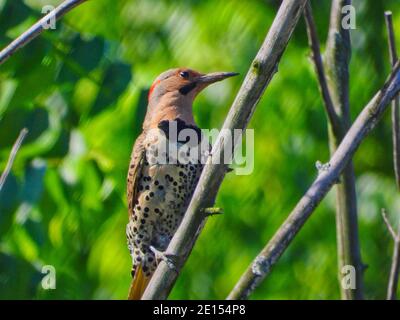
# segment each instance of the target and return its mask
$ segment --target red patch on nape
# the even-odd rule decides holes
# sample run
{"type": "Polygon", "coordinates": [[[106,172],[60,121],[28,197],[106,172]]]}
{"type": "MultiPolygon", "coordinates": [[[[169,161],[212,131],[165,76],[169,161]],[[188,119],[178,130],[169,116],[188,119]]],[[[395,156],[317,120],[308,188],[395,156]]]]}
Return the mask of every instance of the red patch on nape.
{"type": "Polygon", "coordinates": [[[155,88],[161,81],[162,80],[156,80],[151,86],[149,90],[148,96],[148,100],[150,100],[150,97],[155,88]]]}

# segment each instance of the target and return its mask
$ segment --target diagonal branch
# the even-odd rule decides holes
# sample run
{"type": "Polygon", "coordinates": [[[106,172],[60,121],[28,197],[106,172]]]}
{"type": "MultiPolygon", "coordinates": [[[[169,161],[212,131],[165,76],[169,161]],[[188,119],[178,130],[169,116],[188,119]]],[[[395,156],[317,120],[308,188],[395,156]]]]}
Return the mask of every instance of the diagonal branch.
{"type": "MultiPolygon", "coordinates": [[[[263,92],[275,73],[280,59],[285,49],[307,0],[284,0],[281,5],[272,25],[261,47],[248,72],[240,90],[231,108],[223,126],[222,130],[245,129],[263,92]]],[[[204,215],[200,212],[205,208],[212,207],[227,169],[225,164],[212,164],[209,157],[205,166],[188,209],[182,221],[167,250],[168,254],[179,256],[185,255],[180,264],[176,266],[176,270],[171,270],[164,261],[160,263],[144,294],[143,299],[165,299],[168,295],[188,254],[193,246],[198,232],[204,220],[204,215]]],[[[220,134],[212,150],[212,157],[220,160],[225,148],[224,135],[220,134]]]]}
{"type": "Polygon", "coordinates": [[[13,41],[5,48],[0,52],[0,65],[10,58],[14,53],[41,34],[45,30],[45,26],[54,18],[57,20],[73,9],[75,7],[87,1],[88,0],[67,0],[63,2],[56,8],[37,22],[31,27],[17,38],[13,41]]]}
{"type": "Polygon", "coordinates": [[[394,229],[391,224],[387,216],[386,210],[382,208],[381,212],[383,220],[384,220],[386,226],[394,241],[397,241],[398,237],[398,235],[394,230],[394,229]]]}
{"type": "Polygon", "coordinates": [[[329,163],[330,165],[328,170],[321,171],[316,179],[285,221],[278,230],[273,237],[253,261],[229,295],[228,299],[246,299],[266,277],[312,213],[338,179],[341,174],[363,140],[376,125],[390,102],[400,92],[400,62],[397,62],[389,78],[383,87],[372,99],[359,115],[332,156],[329,163]]]}
{"type": "Polygon", "coordinates": [[[25,127],[24,129],[22,129],[16,141],[13,146],[8,159],[5,169],[0,178],[0,193],[10,172],[16,156],[18,151],[20,148],[26,135],[27,135],[28,131],[25,127]]]}

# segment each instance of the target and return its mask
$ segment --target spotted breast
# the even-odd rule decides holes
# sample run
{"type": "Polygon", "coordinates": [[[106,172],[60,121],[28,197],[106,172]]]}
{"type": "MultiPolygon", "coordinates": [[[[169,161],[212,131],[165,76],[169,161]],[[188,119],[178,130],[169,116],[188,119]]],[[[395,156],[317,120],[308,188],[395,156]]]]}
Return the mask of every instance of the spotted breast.
{"type": "MultiPolygon", "coordinates": [[[[150,277],[156,268],[157,264],[155,252],[159,251],[164,252],[179,225],[190,201],[202,169],[200,149],[196,149],[195,154],[193,151],[200,143],[191,144],[184,140],[171,141],[169,134],[170,121],[165,121],[159,124],[159,130],[147,132],[142,140],[143,155],[140,172],[138,173],[134,200],[129,204],[131,213],[129,222],[126,230],[129,249],[132,257],[133,265],[132,273],[135,274],[137,267],[141,266],[143,272],[146,277],[150,277]],[[176,149],[176,153],[171,151],[176,149]],[[194,153],[196,157],[191,157],[194,153]]],[[[195,127],[186,125],[182,120],[176,119],[178,135],[184,129],[192,129],[197,137],[201,137],[200,130],[195,127]]]]}

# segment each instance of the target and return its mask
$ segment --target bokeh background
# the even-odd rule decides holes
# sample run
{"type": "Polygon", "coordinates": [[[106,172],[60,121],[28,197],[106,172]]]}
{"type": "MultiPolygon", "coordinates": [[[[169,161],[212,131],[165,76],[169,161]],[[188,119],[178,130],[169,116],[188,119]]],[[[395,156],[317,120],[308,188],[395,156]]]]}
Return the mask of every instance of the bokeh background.
{"type": "MultiPolygon", "coordinates": [[[[0,299],[125,299],[130,281],[131,260],[126,246],[125,227],[127,220],[125,181],[132,144],[140,131],[146,107],[147,90],[155,77],[168,68],[186,66],[205,72],[218,71],[238,71],[241,75],[210,87],[196,99],[193,113],[202,128],[220,128],[237,91],[277,12],[279,1],[233,0],[220,1],[206,0],[172,1],[162,0],[93,0],[75,9],[59,22],[55,30],[45,32],[0,67],[0,172],[4,169],[12,145],[22,127],[28,127],[29,132],[0,197],[0,299]],[[42,290],[42,265],[53,265],[57,272],[56,290],[42,290]]],[[[315,162],[329,160],[326,121],[313,67],[310,61],[305,26],[302,18],[280,63],[279,70],[258,106],[250,125],[255,131],[255,169],[250,176],[227,175],[218,196],[217,205],[226,211],[223,215],[210,218],[170,297],[196,299],[225,298],[249,263],[277,229],[316,176],[315,162]]],[[[368,268],[365,274],[365,294],[368,299],[384,299],[391,260],[392,241],[381,219],[380,208],[387,208],[393,222],[399,220],[400,198],[393,179],[390,116],[388,112],[374,132],[363,142],[354,159],[356,175],[362,257],[368,268]]],[[[339,299],[333,190],[331,191],[285,253],[268,278],[252,297],[258,299],[339,299]]],[[[400,0],[354,0],[357,14],[357,29],[351,32],[353,47],[351,66],[351,111],[353,119],[383,83],[390,70],[383,13],[387,8],[393,11],[398,44],[400,39],[400,0]]],[[[60,0],[0,0],[0,46],[3,47],[38,19],[45,4],[59,5],[60,0]]],[[[323,48],[329,21],[330,0],[313,0],[312,4],[323,48]]]]}

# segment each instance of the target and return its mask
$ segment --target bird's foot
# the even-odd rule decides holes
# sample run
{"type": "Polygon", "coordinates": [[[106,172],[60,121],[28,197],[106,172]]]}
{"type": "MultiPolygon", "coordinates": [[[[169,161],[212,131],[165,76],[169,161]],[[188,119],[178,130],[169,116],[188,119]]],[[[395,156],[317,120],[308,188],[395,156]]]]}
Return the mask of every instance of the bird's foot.
{"type": "Polygon", "coordinates": [[[177,270],[177,266],[179,258],[178,256],[161,251],[152,246],[149,246],[150,250],[154,253],[157,264],[158,265],[160,261],[164,261],[170,269],[177,270]]]}

